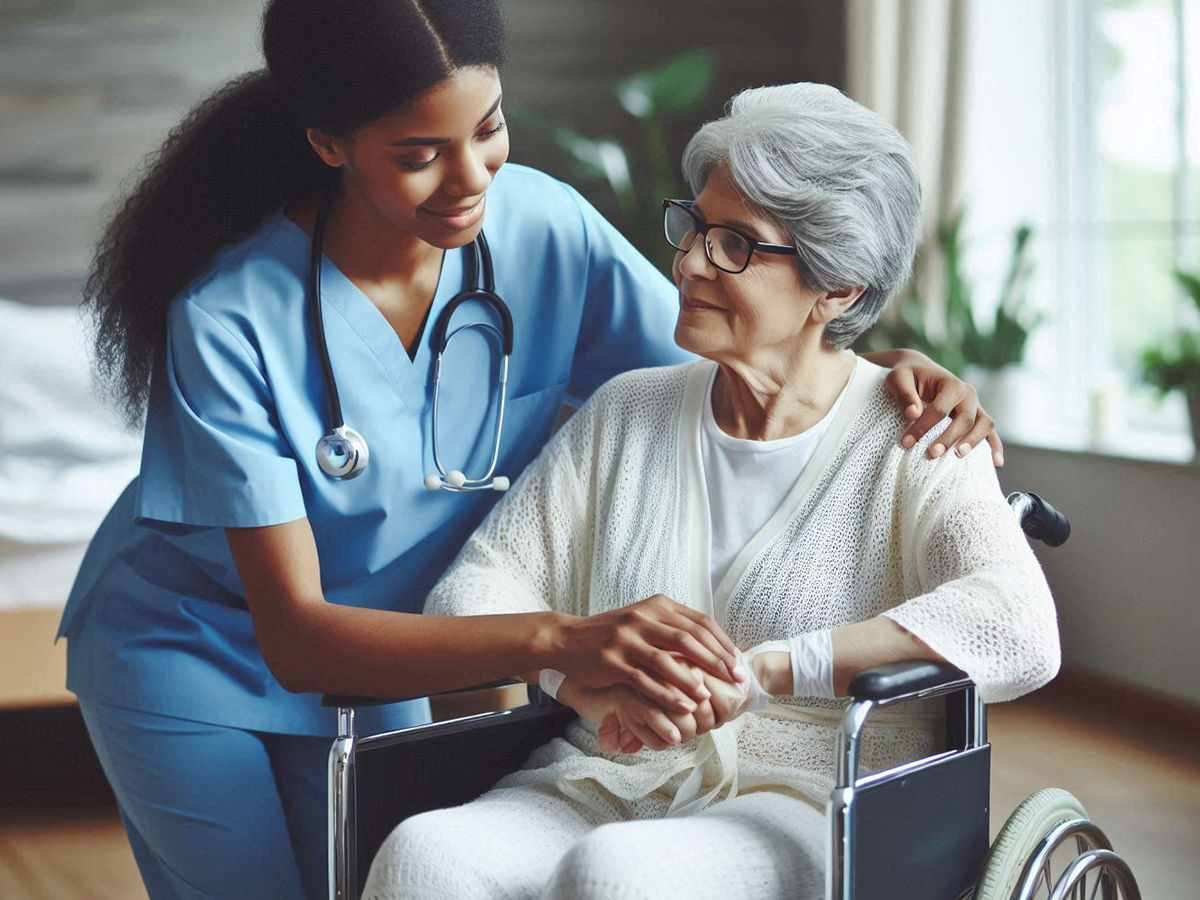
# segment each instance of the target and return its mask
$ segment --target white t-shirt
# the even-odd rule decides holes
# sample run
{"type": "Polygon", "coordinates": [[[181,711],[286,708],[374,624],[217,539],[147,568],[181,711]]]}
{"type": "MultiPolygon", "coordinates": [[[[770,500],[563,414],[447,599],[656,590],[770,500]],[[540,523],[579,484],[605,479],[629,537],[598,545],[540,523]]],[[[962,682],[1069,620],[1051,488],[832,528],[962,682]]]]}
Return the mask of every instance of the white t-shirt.
{"type": "Polygon", "coordinates": [[[768,441],[740,439],[726,434],[716,423],[712,407],[712,391],[718,369],[713,369],[702,410],[700,433],[701,454],[708,494],[710,522],[710,576],[714,592],[736,557],[775,512],[812,457],[845,395],[844,388],[824,417],[805,431],[789,437],[768,441]]]}

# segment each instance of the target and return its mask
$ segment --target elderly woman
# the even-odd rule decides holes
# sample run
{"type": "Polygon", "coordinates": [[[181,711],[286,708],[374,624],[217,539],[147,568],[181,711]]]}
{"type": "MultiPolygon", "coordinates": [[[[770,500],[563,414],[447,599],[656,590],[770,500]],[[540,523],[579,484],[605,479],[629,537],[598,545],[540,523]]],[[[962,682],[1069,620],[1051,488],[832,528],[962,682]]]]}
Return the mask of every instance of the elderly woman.
{"type": "MultiPolygon", "coordinates": [[[[681,296],[675,341],[706,359],[681,366],[637,371],[612,379],[566,424],[470,541],[427,602],[426,612],[457,615],[554,609],[582,616],[607,611],[659,592],[711,615],[746,652],[752,678],[745,689],[703,676],[713,698],[690,716],[660,711],[625,687],[592,691],[543,671],[539,680],[582,715],[566,736],[539,749],[523,768],[473,804],[414,817],[396,829],[375,861],[364,897],[820,897],[824,878],[824,804],[833,783],[835,731],[849,680],[861,668],[908,657],[946,660],[970,673],[988,702],[1013,698],[1050,680],[1060,663],[1055,615],[1046,582],[1004,501],[986,450],[931,459],[898,446],[907,423],[884,390],[884,372],[847,349],[875,320],[909,275],[920,233],[920,192],[906,143],[892,127],[830,86],[797,84],[746,91],[733,100],[728,116],[703,127],[686,148],[683,168],[696,200],[665,201],[666,237],[677,249],[673,272],[681,296]]],[[[874,769],[931,752],[937,712],[880,713],[863,750],[863,764],[874,769]]]]}

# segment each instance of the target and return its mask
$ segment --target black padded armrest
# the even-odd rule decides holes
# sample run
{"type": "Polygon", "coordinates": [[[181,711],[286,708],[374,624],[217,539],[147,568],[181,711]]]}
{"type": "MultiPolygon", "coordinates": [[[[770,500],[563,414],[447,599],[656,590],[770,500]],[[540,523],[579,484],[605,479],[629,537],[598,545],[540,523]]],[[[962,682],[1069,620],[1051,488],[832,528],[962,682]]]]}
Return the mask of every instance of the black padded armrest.
{"type": "MultiPolygon", "coordinates": [[[[403,702],[421,698],[419,697],[385,698],[376,698],[363,696],[343,695],[327,695],[322,696],[322,706],[342,708],[382,705],[403,702]]],[[[515,679],[502,679],[495,681],[431,694],[426,696],[444,696],[496,688],[525,683],[515,679]]]]}
{"type": "Polygon", "coordinates": [[[963,671],[947,663],[924,660],[907,660],[885,664],[860,672],[849,684],[849,694],[855,700],[871,700],[877,702],[884,702],[915,693],[942,687],[948,687],[957,683],[969,683],[970,679],[963,671]]]}

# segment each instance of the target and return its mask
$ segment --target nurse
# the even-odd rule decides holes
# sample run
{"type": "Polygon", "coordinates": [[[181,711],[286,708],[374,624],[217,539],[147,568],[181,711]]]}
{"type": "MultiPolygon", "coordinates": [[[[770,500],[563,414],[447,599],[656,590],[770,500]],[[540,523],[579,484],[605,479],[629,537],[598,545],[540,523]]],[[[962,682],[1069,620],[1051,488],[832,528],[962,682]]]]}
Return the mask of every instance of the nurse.
{"type": "MultiPolygon", "coordinates": [[[[515,479],[547,440],[562,402],[578,403],[620,370],[681,361],[673,342],[674,288],[571,188],[534,170],[510,164],[498,73],[505,52],[501,14],[494,0],[271,0],[263,22],[266,69],[233,81],[197,107],[169,138],[110,225],[98,249],[85,294],[96,321],[98,362],[133,421],[146,420],[141,475],[124,491],[91,543],[59,630],[68,638],[68,678],[113,791],[150,897],[322,897],[326,890],[324,767],[334,724],[318,693],[418,696],[541,668],[557,669],[586,686],[629,683],[663,707],[687,708],[698,689],[671,654],[684,656],[719,677],[733,678],[734,646],[711,620],[662,596],[644,598],[616,614],[581,618],[552,613],[446,618],[420,616],[424,596],[498,495],[430,491],[431,324],[464,283],[464,262],[481,228],[491,244],[497,292],[511,308],[515,332],[498,474],[515,479]],[[314,447],[329,425],[329,398],[305,287],[315,221],[323,198],[330,197],[319,283],[325,335],[345,419],[370,442],[370,465],[352,481],[330,478],[318,465],[314,447]]],[[[438,451],[447,468],[482,473],[491,457],[498,348],[484,329],[469,329],[448,352],[440,396],[438,451]]],[[[914,438],[953,409],[943,446],[965,448],[993,434],[970,389],[922,358],[893,372],[894,394],[911,411],[914,438]]],[[[429,720],[422,700],[387,707],[369,727],[399,727],[429,720]]],[[[468,302],[455,313],[455,324],[497,321],[490,306],[468,302]]]]}

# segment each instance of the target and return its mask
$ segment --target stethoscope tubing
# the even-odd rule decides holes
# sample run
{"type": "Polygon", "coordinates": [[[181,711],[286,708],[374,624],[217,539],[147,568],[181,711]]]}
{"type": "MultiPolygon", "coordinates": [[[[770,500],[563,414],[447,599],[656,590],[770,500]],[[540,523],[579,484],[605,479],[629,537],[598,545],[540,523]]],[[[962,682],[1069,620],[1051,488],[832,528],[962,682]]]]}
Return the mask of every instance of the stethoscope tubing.
{"type": "MultiPolygon", "coordinates": [[[[434,390],[431,418],[431,446],[434,463],[443,481],[442,488],[454,492],[466,492],[495,489],[489,483],[493,478],[499,455],[506,407],[506,390],[510,357],[506,354],[502,356],[497,389],[498,399],[498,413],[492,452],[486,473],[478,479],[467,479],[460,485],[455,485],[447,481],[448,473],[440,459],[437,442],[438,415],[441,377],[444,349],[438,351],[435,363],[434,390]]],[[[482,328],[496,335],[503,347],[503,336],[500,330],[487,323],[473,323],[458,327],[445,338],[444,347],[448,348],[451,341],[460,332],[472,328],[482,328]]]]}
{"type": "Polygon", "coordinates": [[[321,267],[324,230],[331,210],[334,191],[328,190],[318,208],[310,248],[310,256],[308,274],[308,294],[310,301],[313,330],[324,382],[327,405],[327,425],[330,432],[335,432],[344,425],[339,394],[328,348],[323,320],[323,305],[321,301],[321,267]]]}
{"type": "MultiPolygon", "coordinates": [[[[510,309],[495,292],[492,259],[484,233],[480,230],[467,257],[467,287],[452,298],[439,315],[434,327],[433,341],[436,352],[430,444],[437,475],[428,475],[424,483],[428,489],[463,493],[488,490],[507,491],[509,479],[494,475],[499,455],[505,415],[509,361],[513,344],[513,325],[510,309]],[[451,340],[462,331],[471,328],[482,328],[497,336],[501,348],[496,429],[487,472],[480,478],[470,479],[458,470],[447,471],[440,458],[438,447],[438,415],[443,358],[451,340]],[[500,318],[501,328],[485,322],[465,323],[447,334],[452,315],[460,305],[471,300],[478,300],[490,305],[500,318]]],[[[310,249],[308,285],[313,328],[327,400],[327,431],[317,443],[316,454],[319,467],[330,477],[347,480],[355,477],[365,470],[369,457],[369,447],[361,435],[345,424],[324,328],[320,286],[323,238],[335,191],[326,192],[318,209],[310,249]]]]}

